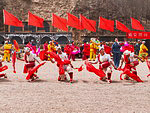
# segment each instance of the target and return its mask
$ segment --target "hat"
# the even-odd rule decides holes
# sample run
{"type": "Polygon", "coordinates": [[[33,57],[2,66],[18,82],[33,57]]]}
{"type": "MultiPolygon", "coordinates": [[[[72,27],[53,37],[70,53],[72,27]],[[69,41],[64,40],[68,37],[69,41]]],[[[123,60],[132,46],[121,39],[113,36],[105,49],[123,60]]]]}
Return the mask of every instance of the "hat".
{"type": "Polygon", "coordinates": [[[143,41],[141,42],[145,44],[145,41],[143,41]]]}
{"type": "Polygon", "coordinates": [[[128,55],[132,52],[128,50],[126,50],[126,52],[125,50],[123,54],[126,55],[128,55]]]}

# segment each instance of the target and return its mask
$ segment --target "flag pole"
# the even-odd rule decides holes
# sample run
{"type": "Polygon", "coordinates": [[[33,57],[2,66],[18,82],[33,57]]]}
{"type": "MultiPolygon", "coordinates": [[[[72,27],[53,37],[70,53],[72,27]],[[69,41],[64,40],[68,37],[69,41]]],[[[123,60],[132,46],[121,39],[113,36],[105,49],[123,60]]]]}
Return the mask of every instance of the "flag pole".
{"type": "Polygon", "coordinates": [[[6,29],[5,26],[5,19],[4,12],[4,8],[3,10],[3,19],[4,25],[3,23],[4,27],[4,34],[6,29]]]}

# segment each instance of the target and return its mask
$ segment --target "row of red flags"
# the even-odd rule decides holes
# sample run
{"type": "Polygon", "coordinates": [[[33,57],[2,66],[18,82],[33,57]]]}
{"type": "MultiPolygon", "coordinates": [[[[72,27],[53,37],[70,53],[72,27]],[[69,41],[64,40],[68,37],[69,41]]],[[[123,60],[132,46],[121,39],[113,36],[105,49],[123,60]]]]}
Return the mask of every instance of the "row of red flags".
{"type": "MultiPolygon", "coordinates": [[[[60,29],[64,31],[68,31],[68,26],[70,26],[80,30],[86,29],[90,31],[96,32],[96,21],[88,19],[82,15],[80,13],[80,18],[78,18],[75,16],[69,13],[68,14],[68,20],[60,17],[54,14],[52,14],[52,26],[53,26],[60,29]]],[[[4,24],[6,25],[10,25],[19,27],[23,27],[23,25],[22,21],[21,21],[13,15],[5,10],[3,10],[4,16],[4,24]]],[[[28,14],[28,25],[30,25],[38,27],[44,27],[43,22],[45,20],[33,14],[29,11],[28,14]]],[[[114,30],[115,22],[113,20],[109,20],[102,17],[100,17],[99,28],[113,32],[114,32],[114,30]]],[[[133,18],[131,18],[131,24],[133,29],[140,30],[144,31],[144,28],[140,22],[140,21],[137,20],[133,18]]],[[[127,33],[130,32],[130,29],[120,22],[116,20],[116,27],[117,29],[127,33]]]]}

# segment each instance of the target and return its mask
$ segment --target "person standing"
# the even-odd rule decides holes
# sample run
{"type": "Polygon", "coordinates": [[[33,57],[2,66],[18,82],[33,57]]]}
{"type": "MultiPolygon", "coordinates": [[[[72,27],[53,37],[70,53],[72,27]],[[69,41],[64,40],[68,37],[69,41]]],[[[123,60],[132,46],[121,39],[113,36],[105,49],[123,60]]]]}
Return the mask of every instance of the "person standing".
{"type": "Polygon", "coordinates": [[[86,42],[84,42],[83,51],[82,50],[83,55],[82,60],[87,60],[90,55],[90,44],[89,44],[86,42]]]}
{"type": "Polygon", "coordinates": [[[4,50],[4,55],[2,61],[5,61],[7,58],[7,62],[10,62],[10,58],[12,46],[12,44],[9,44],[8,41],[5,41],[5,43],[3,47],[2,47],[4,50]]]}
{"type": "MultiPolygon", "coordinates": [[[[51,41],[49,41],[48,48],[48,52],[55,52],[56,50],[55,44],[51,41]]],[[[50,58],[48,58],[48,61],[50,61],[50,58]]],[[[50,56],[49,53],[48,56],[50,56]]]]}
{"type": "Polygon", "coordinates": [[[112,46],[112,50],[114,63],[117,68],[119,67],[120,60],[121,58],[121,54],[120,50],[121,46],[120,46],[117,38],[115,38],[115,41],[113,45],[112,46]]]}
{"type": "Polygon", "coordinates": [[[138,55],[139,55],[140,48],[141,42],[139,39],[135,46],[135,54],[138,55]]]}
{"type": "Polygon", "coordinates": [[[140,46],[139,57],[141,57],[144,61],[145,59],[148,55],[147,50],[148,52],[148,49],[145,45],[145,41],[142,41],[142,44],[140,46]]]}
{"type": "Polygon", "coordinates": [[[90,61],[95,61],[96,59],[96,54],[98,47],[99,49],[98,45],[100,45],[91,40],[90,43],[90,61]]]}

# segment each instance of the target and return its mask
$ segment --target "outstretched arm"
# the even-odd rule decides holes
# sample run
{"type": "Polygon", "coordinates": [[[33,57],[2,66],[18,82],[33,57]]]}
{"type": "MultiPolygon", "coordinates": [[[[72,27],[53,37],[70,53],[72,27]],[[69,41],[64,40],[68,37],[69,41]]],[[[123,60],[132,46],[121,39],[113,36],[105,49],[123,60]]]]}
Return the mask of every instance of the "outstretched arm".
{"type": "Polygon", "coordinates": [[[51,57],[46,54],[45,55],[46,57],[51,59],[49,60],[53,63],[55,63],[55,62],[51,57]]]}
{"type": "Polygon", "coordinates": [[[115,69],[117,69],[113,62],[111,60],[110,63],[114,68],[115,69]]]}

